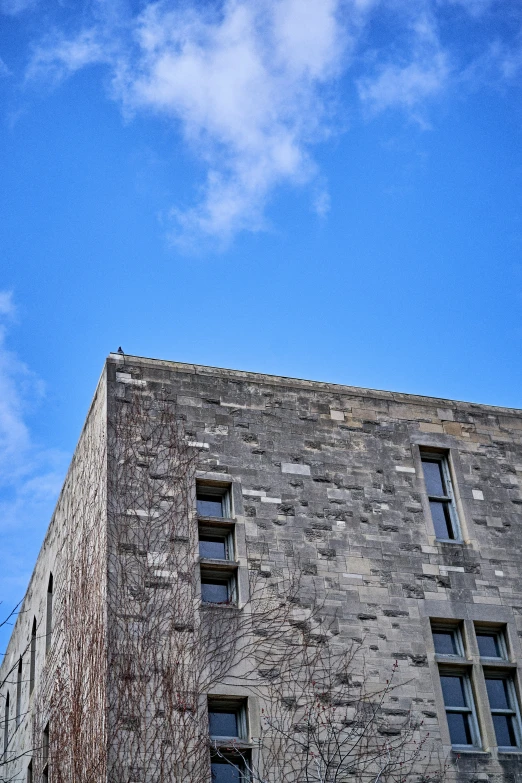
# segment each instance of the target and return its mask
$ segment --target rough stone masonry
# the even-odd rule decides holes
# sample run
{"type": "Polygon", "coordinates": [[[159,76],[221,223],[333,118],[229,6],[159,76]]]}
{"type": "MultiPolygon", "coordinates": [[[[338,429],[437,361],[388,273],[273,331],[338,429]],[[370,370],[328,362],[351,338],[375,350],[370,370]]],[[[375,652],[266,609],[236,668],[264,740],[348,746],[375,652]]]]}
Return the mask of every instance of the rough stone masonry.
{"type": "MultiPolygon", "coordinates": [[[[396,706],[413,704],[446,756],[459,756],[457,781],[522,782],[522,743],[519,708],[522,617],[522,411],[498,407],[128,356],[110,353],[89,416],[94,432],[104,433],[108,408],[137,391],[151,397],[167,392],[175,400],[191,447],[198,452],[197,476],[201,486],[229,486],[234,518],[245,544],[238,547],[241,564],[260,562],[267,571],[281,569],[288,558],[297,558],[338,620],[339,632],[348,638],[363,639],[372,670],[384,678],[395,660],[404,685],[396,706]],[[440,674],[450,675],[459,656],[465,660],[465,674],[472,686],[468,698],[473,714],[474,728],[467,748],[455,743],[440,674]],[[426,482],[422,458],[446,465],[452,493],[448,536],[441,536],[433,506],[437,501],[426,482]],[[498,723],[486,678],[510,679],[511,745],[499,745],[498,723]],[[437,651],[437,640],[445,636],[461,640],[455,657],[437,651]],[[482,640],[490,637],[500,645],[498,657],[483,657],[482,640]]],[[[29,662],[33,616],[44,623],[49,575],[60,552],[63,492],[40,554],[2,668],[3,691],[2,708],[10,691],[7,737],[13,777],[25,779],[33,744],[33,705],[46,655],[44,634],[38,634],[35,653],[34,693],[30,694],[29,662]],[[21,715],[15,719],[16,662],[23,652],[24,674],[20,688],[21,715]]],[[[63,493],[74,491],[69,480],[63,493]]]]}

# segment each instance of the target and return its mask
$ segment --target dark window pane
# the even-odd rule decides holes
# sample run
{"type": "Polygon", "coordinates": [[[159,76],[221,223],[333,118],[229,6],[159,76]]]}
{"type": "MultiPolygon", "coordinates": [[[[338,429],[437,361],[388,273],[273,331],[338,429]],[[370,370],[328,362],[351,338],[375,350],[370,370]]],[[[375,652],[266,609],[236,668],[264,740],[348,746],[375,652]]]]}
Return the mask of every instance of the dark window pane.
{"type": "Polygon", "coordinates": [[[507,680],[502,679],[486,678],[486,684],[491,710],[499,709],[510,709],[507,680]]]}
{"type": "Polygon", "coordinates": [[[226,542],[225,538],[219,537],[201,536],[200,539],[199,548],[200,556],[204,558],[217,559],[227,559],[226,542]]]}
{"type": "Polygon", "coordinates": [[[227,603],[229,600],[228,582],[223,580],[204,580],[203,578],[201,588],[202,601],[209,603],[227,603]]]}
{"type": "Polygon", "coordinates": [[[441,496],[445,496],[446,492],[443,479],[442,468],[441,462],[437,460],[423,460],[422,461],[426,487],[428,495],[441,496]]]}
{"type": "Polygon", "coordinates": [[[486,657],[502,657],[498,634],[494,633],[486,634],[488,633],[477,633],[477,639],[480,655],[486,657]]]}
{"type": "Polygon", "coordinates": [[[447,713],[447,717],[451,741],[455,745],[472,745],[472,739],[468,715],[459,713],[447,713]]]}
{"type": "Polygon", "coordinates": [[[456,632],[454,631],[433,631],[434,644],[436,653],[447,655],[455,655],[460,654],[457,647],[456,632]]]}
{"type": "Polygon", "coordinates": [[[223,508],[222,499],[220,496],[212,495],[206,495],[199,493],[197,495],[197,512],[199,516],[218,517],[223,517],[223,508]]]}
{"type": "Polygon", "coordinates": [[[517,744],[513,723],[513,719],[511,716],[501,715],[493,715],[493,722],[498,746],[516,746],[517,744]]]}
{"type": "Polygon", "coordinates": [[[241,780],[241,773],[237,768],[225,761],[214,761],[211,763],[212,783],[236,783],[241,780]]]}
{"type": "Polygon", "coordinates": [[[463,677],[459,676],[441,675],[441,682],[445,705],[448,707],[465,707],[467,706],[464,689],[463,677]]]}
{"type": "Polygon", "coordinates": [[[237,711],[217,711],[209,710],[209,732],[212,737],[238,737],[238,732],[237,711]]]}
{"type": "Polygon", "coordinates": [[[430,501],[430,508],[435,532],[437,539],[453,539],[454,537],[449,509],[449,502],[444,502],[430,501]]]}

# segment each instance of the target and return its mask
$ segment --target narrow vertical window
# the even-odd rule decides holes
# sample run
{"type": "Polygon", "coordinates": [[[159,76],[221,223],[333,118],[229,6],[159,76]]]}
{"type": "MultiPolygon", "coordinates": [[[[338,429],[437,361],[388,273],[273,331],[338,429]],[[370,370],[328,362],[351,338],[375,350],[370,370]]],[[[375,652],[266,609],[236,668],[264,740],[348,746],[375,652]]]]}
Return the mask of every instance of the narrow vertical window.
{"type": "Polygon", "coordinates": [[[461,747],[475,747],[479,744],[474,711],[474,703],[469,676],[443,672],[440,676],[450,737],[453,746],[461,747]]]}
{"type": "Polygon", "coordinates": [[[53,576],[51,572],[49,579],[47,594],[46,611],[46,644],[45,648],[47,654],[51,645],[53,614],[53,576]]]}
{"type": "Polygon", "coordinates": [[[48,783],[49,777],[49,724],[48,722],[45,728],[44,727],[42,742],[42,783],[48,783]]]}
{"type": "Polygon", "coordinates": [[[486,674],[485,678],[491,713],[498,746],[504,748],[520,748],[521,737],[520,730],[520,721],[517,701],[514,684],[510,677],[490,676],[486,674]]]}
{"type": "Polygon", "coordinates": [[[246,702],[234,700],[222,700],[210,697],[208,705],[209,733],[211,744],[211,777],[212,783],[246,783],[249,759],[249,751],[246,747],[240,750],[241,743],[247,741],[247,719],[246,702]]]}
{"type": "Polygon", "coordinates": [[[33,691],[35,682],[36,649],[36,633],[37,629],[36,618],[34,618],[32,628],[30,646],[30,664],[29,687],[29,691],[30,695],[33,691]]]}
{"type": "Polygon", "coordinates": [[[21,701],[22,683],[22,679],[23,661],[22,656],[20,656],[18,665],[17,674],[16,704],[16,719],[15,724],[17,728],[20,724],[21,718],[21,701]]]}
{"type": "Polygon", "coordinates": [[[459,522],[451,479],[447,454],[421,452],[421,458],[425,483],[435,535],[437,539],[460,541],[461,537],[459,522]]]}
{"type": "Polygon", "coordinates": [[[6,698],[5,704],[4,719],[4,728],[3,749],[4,757],[6,756],[9,742],[9,723],[10,701],[10,696],[8,691],[6,698]]]}
{"type": "Polygon", "coordinates": [[[198,481],[196,488],[196,497],[197,513],[199,517],[212,518],[231,518],[231,508],[230,487],[202,483],[198,481]]]}
{"type": "Polygon", "coordinates": [[[33,783],[33,767],[32,760],[28,763],[27,772],[26,783],[33,783]]]}

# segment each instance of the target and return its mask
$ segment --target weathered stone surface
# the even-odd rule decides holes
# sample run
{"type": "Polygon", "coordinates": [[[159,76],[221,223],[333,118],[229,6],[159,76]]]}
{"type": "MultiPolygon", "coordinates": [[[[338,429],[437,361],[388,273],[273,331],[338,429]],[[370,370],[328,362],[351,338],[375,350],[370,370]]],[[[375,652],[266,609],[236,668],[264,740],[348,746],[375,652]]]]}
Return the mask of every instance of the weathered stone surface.
{"type": "MultiPolygon", "coordinates": [[[[186,427],[189,447],[199,450],[199,470],[206,476],[216,475],[242,490],[234,494],[234,517],[246,526],[246,556],[254,560],[262,549],[267,571],[297,559],[314,592],[331,605],[339,624],[339,641],[368,637],[368,653],[377,680],[386,680],[396,659],[404,693],[430,722],[430,735],[438,739],[442,753],[451,753],[428,619],[507,624],[511,658],[521,662],[522,608],[522,415],[520,411],[452,401],[138,358],[109,356],[106,367],[107,393],[109,400],[138,392],[155,396],[160,391],[175,400],[186,427]],[[433,536],[418,447],[450,451],[463,533],[463,543],[440,543],[433,536]]],[[[4,673],[27,643],[31,616],[43,616],[46,583],[56,558],[56,527],[61,523],[58,512],[46,538],[4,661],[4,673]]],[[[459,767],[459,780],[522,781],[522,763],[516,754],[499,754],[490,735],[485,754],[467,754],[459,767]]],[[[29,719],[23,719],[14,748],[22,749],[29,738],[29,719]]],[[[155,586],[163,588],[167,580],[158,573],[155,586]]],[[[486,702],[478,704],[481,717],[489,710],[486,702]]],[[[43,666],[44,652],[39,648],[37,666],[43,666]]],[[[469,659],[478,662],[476,651],[469,651],[469,659]]],[[[21,695],[28,705],[28,692],[21,695]]]]}

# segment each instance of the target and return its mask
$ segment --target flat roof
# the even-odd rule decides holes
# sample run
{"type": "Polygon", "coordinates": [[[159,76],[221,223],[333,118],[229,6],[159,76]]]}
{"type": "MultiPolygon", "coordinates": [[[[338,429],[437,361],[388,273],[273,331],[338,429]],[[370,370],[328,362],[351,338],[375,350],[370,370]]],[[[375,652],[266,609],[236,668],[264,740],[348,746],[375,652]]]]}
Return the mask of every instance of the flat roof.
{"type": "Polygon", "coordinates": [[[224,378],[240,379],[248,382],[306,390],[329,391],[333,393],[363,396],[403,403],[420,404],[449,405],[476,409],[509,415],[522,416],[522,409],[453,399],[367,388],[334,383],[267,374],[241,370],[186,363],[148,357],[135,356],[130,354],[110,352],[108,359],[116,362],[127,361],[140,364],[148,364],[162,367],[172,370],[199,375],[212,375],[224,378]]]}

